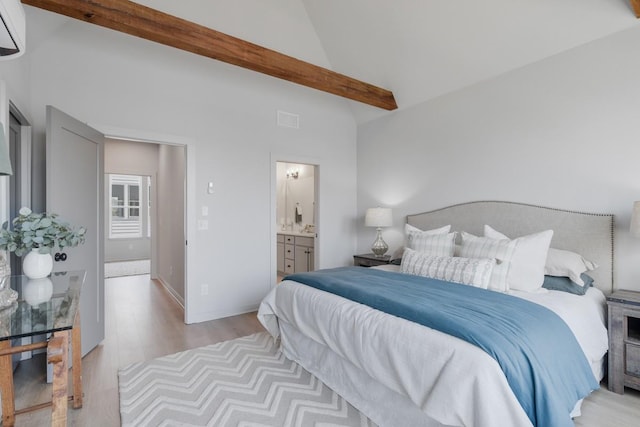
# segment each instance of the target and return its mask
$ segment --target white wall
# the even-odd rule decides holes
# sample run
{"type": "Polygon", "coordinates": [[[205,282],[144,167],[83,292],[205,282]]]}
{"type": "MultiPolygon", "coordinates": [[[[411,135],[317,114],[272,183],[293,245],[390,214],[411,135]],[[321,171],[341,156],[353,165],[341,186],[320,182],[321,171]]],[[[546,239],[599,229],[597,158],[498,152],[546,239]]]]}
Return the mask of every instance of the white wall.
{"type": "Polygon", "coordinates": [[[392,249],[401,244],[404,216],[460,202],[479,200],[507,200],[575,210],[615,214],[615,287],[640,289],[640,240],[630,238],[628,231],[632,201],[640,199],[640,126],[640,87],[637,83],[640,75],[640,29],[636,28],[602,39],[504,75],[360,126],[358,132],[358,251],[367,251],[374,238],[374,230],[363,228],[363,218],[366,208],[380,205],[394,208],[394,228],[383,232],[392,249]]]}
{"type": "Polygon", "coordinates": [[[321,268],[350,264],[355,244],[356,182],[356,125],[345,100],[324,93],[77,21],[70,20],[29,52],[29,109],[33,117],[36,145],[44,139],[45,105],[51,104],[83,121],[120,129],[129,129],[188,141],[187,154],[193,163],[193,179],[187,186],[194,199],[186,221],[193,232],[188,248],[187,299],[189,322],[201,321],[253,310],[268,291],[275,270],[275,235],[275,212],[272,159],[309,158],[320,163],[319,219],[322,223],[322,240],[318,241],[318,259],[321,268]],[[301,129],[297,130],[276,127],[277,109],[300,114],[301,129]],[[204,205],[209,208],[209,229],[195,232],[195,224],[204,205]],[[208,181],[214,182],[214,195],[206,194],[208,181]],[[209,285],[208,295],[201,295],[201,284],[209,285]]]}

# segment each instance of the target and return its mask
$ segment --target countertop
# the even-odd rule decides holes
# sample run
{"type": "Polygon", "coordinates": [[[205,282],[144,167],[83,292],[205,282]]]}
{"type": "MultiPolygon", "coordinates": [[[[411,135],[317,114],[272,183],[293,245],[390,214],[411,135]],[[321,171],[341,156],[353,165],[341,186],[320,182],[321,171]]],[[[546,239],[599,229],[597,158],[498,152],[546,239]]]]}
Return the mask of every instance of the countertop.
{"type": "Polygon", "coordinates": [[[289,230],[281,230],[277,232],[277,234],[284,235],[289,235],[303,237],[308,237],[315,238],[315,233],[310,233],[293,231],[289,230]]]}

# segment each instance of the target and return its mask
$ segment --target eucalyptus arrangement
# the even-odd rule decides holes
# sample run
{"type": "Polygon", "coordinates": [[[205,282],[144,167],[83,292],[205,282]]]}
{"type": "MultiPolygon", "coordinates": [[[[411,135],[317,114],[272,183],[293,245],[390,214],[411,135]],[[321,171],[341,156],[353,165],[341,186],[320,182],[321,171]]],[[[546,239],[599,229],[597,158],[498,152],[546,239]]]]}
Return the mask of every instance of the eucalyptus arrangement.
{"type": "Polygon", "coordinates": [[[54,248],[74,247],[84,243],[86,231],[84,227],[73,228],[70,224],[61,220],[57,214],[33,213],[28,207],[24,207],[19,210],[19,215],[12,222],[12,230],[7,222],[3,223],[0,233],[0,249],[15,253],[19,256],[25,255],[33,249],[42,254],[50,254],[54,248]]]}

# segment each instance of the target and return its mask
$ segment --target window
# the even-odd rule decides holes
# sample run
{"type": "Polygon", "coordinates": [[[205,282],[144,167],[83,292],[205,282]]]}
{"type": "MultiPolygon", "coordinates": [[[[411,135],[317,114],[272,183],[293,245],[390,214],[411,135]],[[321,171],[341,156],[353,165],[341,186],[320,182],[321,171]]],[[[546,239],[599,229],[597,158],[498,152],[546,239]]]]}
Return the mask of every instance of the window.
{"type": "Polygon", "coordinates": [[[150,236],[150,229],[148,225],[149,206],[148,195],[149,181],[148,177],[128,175],[109,175],[110,201],[109,238],[138,238],[150,236]],[[143,228],[145,231],[145,236],[143,236],[143,228]],[[145,185],[143,188],[143,177],[145,185]],[[145,227],[142,226],[145,221],[145,227]]]}

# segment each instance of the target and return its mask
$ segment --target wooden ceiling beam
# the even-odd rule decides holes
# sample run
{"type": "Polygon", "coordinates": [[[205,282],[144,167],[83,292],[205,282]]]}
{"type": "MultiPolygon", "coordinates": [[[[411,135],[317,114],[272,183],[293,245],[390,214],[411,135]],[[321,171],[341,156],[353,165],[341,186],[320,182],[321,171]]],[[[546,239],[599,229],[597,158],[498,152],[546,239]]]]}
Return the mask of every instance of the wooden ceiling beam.
{"type": "Polygon", "coordinates": [[[640,18],[640,0],[630,0],[631,5],[634,11],[637,18],[640,18]]]}
{"type": "Polygon", "coordinates": [[[395,110],[397,106],[393,95],[390,91],[306,62],[194,23],[127,0],[22,0],[22,3],[135,36],[262,73],[278,78],[387,110],[395,110]]]}

